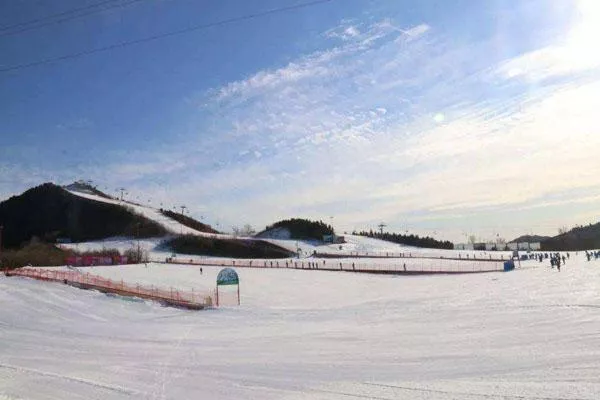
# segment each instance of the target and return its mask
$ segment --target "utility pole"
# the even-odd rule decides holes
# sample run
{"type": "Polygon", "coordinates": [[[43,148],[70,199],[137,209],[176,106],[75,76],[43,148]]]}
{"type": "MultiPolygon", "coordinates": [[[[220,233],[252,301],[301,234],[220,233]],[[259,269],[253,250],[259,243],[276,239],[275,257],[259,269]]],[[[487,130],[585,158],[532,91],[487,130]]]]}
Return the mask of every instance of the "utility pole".
{"type": "MultiPolygon", "coordinates": [[[[181,207],[180,205],[181,211],[181,215],[184,216],[185,209],[188,208],[184,205],[182,205],[181,207]]],[[[183,223],[180,223],[180,233],[182,236],[183,232],[183,223]]]]}
{"type": "Polygon", "coordinates": [[[3,227],[4,229],[3,225],[0,225],[0,268],[2,265],[2,241],[3,227]]]}
{"type": "Polygon", "coordinates": [[[336,242],[336,238],[335,231],[333,228],[333,216],[330,216],[330,226],[332,230],[332,243],[334,243],[336,242]]]}
{"type": "Polygon", "coordinates": [[[140,223],[137,223],[137,251],[138,263],[141,263],[141,258],[140,239],[140,235],[139,231],[140,227],[140,223]]]}

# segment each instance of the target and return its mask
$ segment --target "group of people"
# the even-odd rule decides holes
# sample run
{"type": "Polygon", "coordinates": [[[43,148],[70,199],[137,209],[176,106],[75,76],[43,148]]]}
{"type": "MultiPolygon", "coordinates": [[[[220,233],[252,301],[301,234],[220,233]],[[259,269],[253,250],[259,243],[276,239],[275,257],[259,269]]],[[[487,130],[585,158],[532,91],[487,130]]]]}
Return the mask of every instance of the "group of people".
{"type": "Polygon", "coordinates": [[[560,271],[560,267],[565,265],[567,259],[570,259],[570,253],[568,252],[562,254],[558,252],[553,253],[546,252],[542,253],[529,253],[529,259],[536,259],[541,263],[545,260],[550,260],[551,268],[557,267],[558,271],[560,271]]]}
{"type": "Polygon", "coordinates": [[[529,254],[529,259],[536,259],[541,263],[545,259],[550,259],[552,265],[553,261],[551,260],[562,259],[562,263],[565,264],[566,260],[570,258],[570,254],[571,253],[567,252],[561,255],[559,252],[553,253],[543,252],[545,253],[533,253],[529,254]]]}
{"type": "Polygon", "coordinates": [[[558,252],[550,255],[550,260],[551,266],[553,269],[556,265],[558,271],[560,272],[561,262],[561,258],[562,260],[562,265],[566,265],[566,258],[568,258],[570,258],[569,252],[568,254],[567,252],[567,257],[563,254],[562,255],[558,252]]]}
{"type": "MultiPolygon", "coordinates": [[[[557,252],[555,253],[550,253],[547,252],[543,253],[528,254],[530,259],[537,259],[541,263],[545,259],[549,259],[552,268],[557,267],[558,271],[560,271],[560,267],[566,265],[566,260],[570,258],[570,253],[568,252],[561,254],[557,252]]],[[[592,250],[588,251],[584,251],[588,262],[592,260],[592,259],[596,260],[600,259],[600,250],[592,250]]]]}
{"type": "Polygon", "coordinates": [[[596,251],[586,251],[586,255],[588,263],[593,257],[596,261],[599,257],[600,259],[600,250],[596,251]]]}

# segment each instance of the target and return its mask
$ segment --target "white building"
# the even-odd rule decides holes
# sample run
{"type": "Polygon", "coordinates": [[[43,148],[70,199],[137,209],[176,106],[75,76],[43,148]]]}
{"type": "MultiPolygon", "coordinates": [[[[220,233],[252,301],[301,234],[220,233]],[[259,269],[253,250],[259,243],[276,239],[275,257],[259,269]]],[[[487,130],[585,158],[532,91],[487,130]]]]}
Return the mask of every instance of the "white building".
{"type": "Polygon", "coordinates": [[[511,242],[506,244],[510,250],[512,250],[537,251],[541,249],[541,243],[539,242],[511,242]]]}
{"type": "Polygon", "coordinates": [[[472,250],[474,249],[473,244],[469,243],[455,243],[454,245],[454,249],[457,250],[472,250]]]}
{"type": "Polygon", "coordinates": [[[485,245],[485,249],[486,251],[490,251],[498,249],[501,249],[498,247],[503,247],[494,243],[486,243],[485,245]]]}

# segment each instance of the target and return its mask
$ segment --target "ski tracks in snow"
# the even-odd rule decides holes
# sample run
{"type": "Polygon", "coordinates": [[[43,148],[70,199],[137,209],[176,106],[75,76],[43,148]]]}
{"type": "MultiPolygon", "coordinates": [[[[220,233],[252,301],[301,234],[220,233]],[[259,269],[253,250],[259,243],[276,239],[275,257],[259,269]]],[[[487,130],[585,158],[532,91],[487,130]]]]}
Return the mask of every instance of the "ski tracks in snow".
{"type": "Polygon", "coordinates": [[[50,372],[43,371],[35,369],[16,366],[8,364],[0,363],[0,369],[6,369],[22,373],[36,375],[60,380],[72,382],[110,391],[128,395],[139,395],[141,392],[115,385],[108,384],[88,379],[76,377],[50,372]]]}

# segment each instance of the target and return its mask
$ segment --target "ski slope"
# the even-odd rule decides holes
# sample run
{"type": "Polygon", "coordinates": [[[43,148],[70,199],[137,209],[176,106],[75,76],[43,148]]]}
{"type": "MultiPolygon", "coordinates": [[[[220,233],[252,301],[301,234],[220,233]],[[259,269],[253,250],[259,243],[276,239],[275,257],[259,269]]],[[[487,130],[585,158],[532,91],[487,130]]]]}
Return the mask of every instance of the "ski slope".
{"type": "MultiPolygon", "coordinates": [[[[182,311],[139,300],[126,300],[72,287],[17,278],[0,278],[0,399],[256,399],[317,400],[344,399],[487,400],[494,399],[597,400],[600,396],[600,260],[586,262],[582,254],[572,255],[560,273],[535,261],[522,262],[522,268],[509,273],[451,276],[387,276],[300,270],[239,269],[242,306],[199,312],[182,311]]],[[[186,287],[213,287],[219,268],[204,267],[202,275],[196,266],[105,267],[102,272],[126,279],[186,287]]]]}
{"type": "Polygon", "coordinates": [[[115,200],[92,194],[78,191],[66,190],[72,194],[84,198],[100,202],[118,205],[123,207],[127,207],[137,214],[141,215],[148,219],[154,221],[162,226],[169,232],[173,234],[191,234],[201,236],[216,238],[231,239],[232,235],[222,234],[216,234],[199,231],[186,226],[162,214],[159,209],[134,204],[124,201],[115,200]]]}

